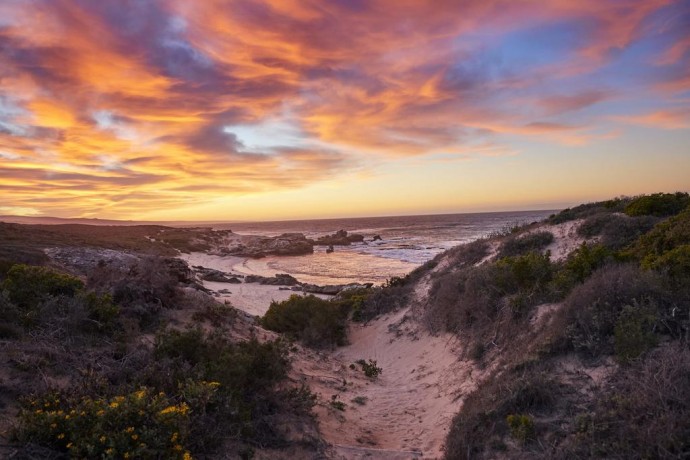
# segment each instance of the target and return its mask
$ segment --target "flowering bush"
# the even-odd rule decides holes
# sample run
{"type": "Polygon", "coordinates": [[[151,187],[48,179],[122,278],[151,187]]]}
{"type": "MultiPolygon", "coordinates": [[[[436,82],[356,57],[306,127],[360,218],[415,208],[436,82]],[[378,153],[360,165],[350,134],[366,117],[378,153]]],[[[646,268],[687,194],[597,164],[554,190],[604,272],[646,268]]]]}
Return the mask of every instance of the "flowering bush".
{"type": "Polygon", "coordinates": [[[181,385],[178,397],[170,397],[163,392],[155,393],[146,388],[124,395],[108,398],[78,397],[50,393],[41,397],[26,400],[19,417],[20,427],[17,433],[19,440],[49,446],[59,451],[68,452],[72,458],[152,458],[191,459],[191,455],[186,448],[190,427],[191,418],[194,413],[202,413],[213,398],[219,384],[215,382],[196,382],[188,381],[181,385]]]}

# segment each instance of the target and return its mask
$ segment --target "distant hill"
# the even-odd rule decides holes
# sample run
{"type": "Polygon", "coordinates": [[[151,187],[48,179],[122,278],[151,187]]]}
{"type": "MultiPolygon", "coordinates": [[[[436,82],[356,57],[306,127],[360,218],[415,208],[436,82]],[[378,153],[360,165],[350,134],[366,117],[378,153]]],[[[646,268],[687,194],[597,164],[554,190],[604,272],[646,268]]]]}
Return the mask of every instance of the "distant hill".
{"type": "Polygon", "coordinates": [[[152,225],[172,227],[194,227],[214,224],[218,222],[173,221],[145,221],[123,220],[88,218],[62,218],[46,216],[20,216],[4,215],[0,217],[0,222],[10,223],[52,225],[75,224],[110,226],[125,226],[152,225]]]}

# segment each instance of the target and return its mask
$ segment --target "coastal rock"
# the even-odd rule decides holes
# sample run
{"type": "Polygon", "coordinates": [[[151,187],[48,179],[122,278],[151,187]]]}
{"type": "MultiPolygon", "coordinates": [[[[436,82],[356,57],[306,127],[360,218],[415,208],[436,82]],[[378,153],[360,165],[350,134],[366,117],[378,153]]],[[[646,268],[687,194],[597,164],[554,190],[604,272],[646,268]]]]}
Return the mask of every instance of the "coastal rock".
{"type": "Polygon", "coordinates": [[[302,283],[302,290],[307,293],[316,294],[332,295],[336,295],[343,291],[353,289],[364,288],[368,288],[372,287],[372,283],[359,284],[361,283],[352,283],[341,285],[328,285],[320,286],[312,284],[302,283]]]}
{"type": "Polygon", "coordinates": [[[349,245],[353,243],[364,242],[364,236],[359,234],[348,234],[348,232],[344,230],[340,230],[335,233],[331,235],[328,235],[317,238],[314,242],[315,245],[326,246],[333,246],[337,245],[342,246],[349,245]]]}
{"type": "Polygon", "coordinates": [[[217,270],[208,268],[204,268],[198,271],[200,278],[205,281],[216,282],[221,282],[228,283],[232,282],[230,277],[228,277],[224,272],[217,270]]]}
{"type": "Polygon", "coordinates": [[[287,233],[274,237],[252,236],[245,236],[233,246],[223,248],[219,248],[217,252],[223,255],[230,255],[254,258],[260,258],[269,255],[285,256],[309,254],[313,253],[313,241],[309,240],[301,233],[287,233]]]}
{"type": "Polygon", "coordinates": [[[273,277],[265,277],[258,275],[248,275],[244,278],[246,283],[258,283],[264,285],[287,286],[294,286],[300,284],[295,278],[288,274],[277,274],[273,277]]]}
{"type": "Polygon", "coordinates": [[[377,241],[381,241],[382,239],[380,235],[375,235],[372,240],[372,242],[377,241]]]}

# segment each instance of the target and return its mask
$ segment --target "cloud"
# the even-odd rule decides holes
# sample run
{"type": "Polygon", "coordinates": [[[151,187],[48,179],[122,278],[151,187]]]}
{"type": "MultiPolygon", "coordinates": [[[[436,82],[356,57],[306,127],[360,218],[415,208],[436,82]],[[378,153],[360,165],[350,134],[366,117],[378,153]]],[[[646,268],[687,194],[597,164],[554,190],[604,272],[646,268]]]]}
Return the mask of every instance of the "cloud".
{"type": "Polygon", "coordinates": [[[690,128],[690,108],[674,108],[672,109],[661,110],[643,114],[626,116],[621,116],[615,117],[615,120],[629,124],[639,125],[667,130],[686,129],[690,128]]]}
{"type": "MultiPolygon", "coordinates": [[[[512,154],[518,150],[505,139],[537,139],[555,145],[583,145],[596,140],[610,100],[634,100],[640,91],[655,89],[671,100],[690,87],[688,69],[687,12],[681,1],[590,0],[537,3],[525,0],[352,1],[244,0],[142,0],[134,2],[71,0],[0,1],[0,159],[3,167],[0,191],[12,191],[10,205],[86,216],[102,211],[115,218],[177,203],[204,203],[223,195],[298,188],[378,163],[409,157],[439,161],[512,154]],[[636,87],[613,86],[607,72],[619,75],[630,69],[642,70],[636,87]],[[287,120],[290,133],[271,131],[273,120],[287,120]],[[657,60],[636,48],[639,43],[659,50],[657,60]]],[[[686,114],[654,112],[625,122],[678,127],[685,126],[686,114]]]]}

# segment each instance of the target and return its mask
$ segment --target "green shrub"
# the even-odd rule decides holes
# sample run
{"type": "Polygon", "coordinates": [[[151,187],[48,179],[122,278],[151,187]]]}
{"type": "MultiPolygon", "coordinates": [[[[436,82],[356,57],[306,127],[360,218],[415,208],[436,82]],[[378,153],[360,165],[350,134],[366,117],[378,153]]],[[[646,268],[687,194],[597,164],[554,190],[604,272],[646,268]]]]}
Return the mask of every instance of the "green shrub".
{"type": "Polygon", "coordinates": [[[613,253],[608,248],[601,244],[596,244],[590,245],[586,243],[582,243],[580,247],[570,253],[562,267],[555,276],[554,282],[555,290],[563,295],[569,292],[575,285],[583,283],[596,270],[600,268],[613,259],[613,253]]]}
{"type": "Polygon", "coordinates": [[[640,237],[636,243],[628,252],[639,260],[645,268],[652,268],[658,258],[662,256],[666,253],[682,246],[690,244],[690,208],[681,213],[656,225],[651,231],[640,237]]]}
{"type": "Polygon", "coordinates": [[[690,205],[690,196],[686,193],[678,192],[673,194],[669,193],[659,193],[637,197],[625,206],[624,212],[630,216],[636,216],[651,215],[659,217],[664,217],[677,214],[690,205]]]}
{"type": "Polygon", "coordinates": [[[565,300],[564,307],[558,314],[565,316],[562,326],[571,345],[577,350],[585,352],[591,356],[597,356],[601,354],[612,354],[614,350],[614,332],[622,310],[627,306],[642,302],[661,307],[660,303],[664,302],[663,293],[655,276],[630,264],[608,266],[596,272],[581,285],[576,287],[565,300]]]}
{"type": "Polygon", "coordinates": [[[47,446],[59,451],[68,453],[72,458],[146,458],[153,459],[162,457],[184,459],[191,458],[187,446],[192,412],[203,413],[207,404],[213,399],[218,383],[189,382],[181,389],[181,394],[190,396],[189,401],[182,398],[174,399],[161,392],[156,393],[144,388],[126,395],[109,398],[79,397],[56,393],[28,399],[19,415],[19,427],[16,434],[18,440],[47,446]]]}
{"type": "Polygon", "coordinates": [[[545,289],[552,276],[552,265],[550,261],[550,254],[541,254],[537,252],[531,252],[525,255],[513,257],[508,257],[498,260],[495,265],[494,276],[496,278],[495,285],[505,294],[509,294],[524,291],[536,292],[545,289]]]}
{"type": "Polygon", "coordinates": [[[540,231],[516,237],[510,237],[506,239],[499,249],[499,257],[505,257],[521,255],[533,251],[540,251],[554,241],[554,237],[552,233],[547,231],[540,231]]]}
{"type": "Polygon", "coordinates": [[[522,445],[530,440],[534,439],[535,435],[534,422],[530,416],[523,414],[519,415],[511,414],[506,417],[506,421],[510,429],[511,436],[522,445]]]}
{"type": "Polygon", "coordinates": [[[19,264],[12,267],[7,274],[6,278],[2,284],[2,288],[8,292],[11,301],[21,308],[34,308],[43,299],[49,296],[64,296],[73,297],[78,291],[84,287],[82,281],[75,277],[46,267],[25,265],[19,264]]]}
{"type": "Polygon", "coordinates": [[[654,259],[649,260],[648,267],[653,269],[663,274],[676,283],[686,284],[690,279],[690,244],[686,244],[677,247],[666,252],[654,259]]]}
{"type": "Polygon", "coordinates": [[[344,345],[347,339],[347,326],[348,306],[341,304],[321,299],[312,295],[306,296],[292,295],[288,300],[281,302],[272,302],[267,312],[260,320],[260,324],[267,329],[286,334],[294,339],[302,341],[307,346],[318,347],[344,345]]]}
{"type": "Polygon", "coordinates": [[[579,226],[577,231],[579,235],[587,238],[591,238],[595,236],[600,236],[600,243],[609,248],[618,250],[626,247],[634,242],[642,235],[649,231],[658,222],[658,218],[650,216],[646,216],[630,217],[626,215],[605,213],[592,216],[588,218],[579,226]]]}
{"type": "Polygon", "coordinates": [[[356,363],[360,365],[365,375],[370,378],[375,379],[383,372],[383,369],[377,366],[377,361],[369,359],[368,362],[360,358],[356,363]]]}
{"type": "Polygon", "coordinates": [[[656,309],[653,305],[647,305],[636,303],[633,305],[626,305],[620,313],[615,326],[614,335],[614,344],[616,356],[621,362],[626,363],[638,357],[656,345],[658,340],[654,332],[654,327],[658,320],[656,309]]]}

